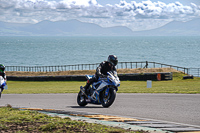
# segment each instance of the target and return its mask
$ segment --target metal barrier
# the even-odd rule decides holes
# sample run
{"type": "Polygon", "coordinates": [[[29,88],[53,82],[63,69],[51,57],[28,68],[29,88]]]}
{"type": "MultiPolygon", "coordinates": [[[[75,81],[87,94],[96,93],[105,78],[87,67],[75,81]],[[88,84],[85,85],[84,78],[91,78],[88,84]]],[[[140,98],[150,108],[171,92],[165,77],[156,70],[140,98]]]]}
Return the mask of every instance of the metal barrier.
{"type": "Polygon", "coordinates": [[[75,65],[69,65],[53,66],[6,66],[6,71],[17,71],[32,72],[49,72],[64,71],[82,70],[92,70],[96,69],[96,67],[100,64],[79,64],[75,65]]]}
{"type": "MultiPolygon", "coordinates": [[[[48,72],[65,71],[82,70],[95,70],[99,64],[100,63],[97,63],[93,64],[83,64],[69,65],[51,66],[6,66],[6,71],[16,71],[33,72],[48,72]]],[[[176,66],[161,63],[153,62],[144,61],[140,62],[119,62],[117,66],[117,69],[126,69],[143,68],[173,68],[184,73],[192,75],[198,77],[200,77],[200,68],[188,68],[176,66]]]]}
{"type": "Polygon", "coordinates": [[[189,68],[188,70],[188,74],[193,75],[195,77],[200,77],[200,68],[189,68]]]}

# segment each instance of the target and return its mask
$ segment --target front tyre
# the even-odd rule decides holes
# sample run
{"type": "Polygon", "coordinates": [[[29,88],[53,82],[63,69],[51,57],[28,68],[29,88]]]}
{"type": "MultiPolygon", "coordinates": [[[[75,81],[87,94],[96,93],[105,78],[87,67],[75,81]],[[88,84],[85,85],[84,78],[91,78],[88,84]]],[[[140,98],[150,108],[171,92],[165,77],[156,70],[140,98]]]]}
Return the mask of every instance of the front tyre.
{"type": "Polygon", "coordinates": [[[82,93],[80,90],[77,97],[77,101],[78,105],[83,107],[87,105],[86,98],[82,93]]]}
{"type": "Polygon", "coordinates": [[[100,96],[101,100],[102,106],[108,108],[110,106],[111,106],[115,99],[116,95],[116,90],[114,88],[110,88],[109,91],[110,92],[106,95],[105,93],[106,91],[105,92],[106,88],[101,94],[101,98],[100,96]]]}

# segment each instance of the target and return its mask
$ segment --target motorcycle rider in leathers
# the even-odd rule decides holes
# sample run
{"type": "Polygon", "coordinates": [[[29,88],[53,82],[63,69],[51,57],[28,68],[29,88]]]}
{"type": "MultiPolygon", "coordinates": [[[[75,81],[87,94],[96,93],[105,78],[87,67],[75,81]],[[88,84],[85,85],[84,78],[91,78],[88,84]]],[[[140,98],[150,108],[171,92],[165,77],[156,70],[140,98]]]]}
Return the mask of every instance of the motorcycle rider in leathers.
{"type": "MultiPolygon", "coordinates": [[[[6,83],[6,77],[5,70],[5,66],[2,64],[0,64],[0,77],[1,75],[4,79],[6,83]]],[[[3,86],[0,85],[0,86],[1,91],[2,93],[4,89],[3,86]]],[[[1,93],[0,94],[0,99],[1,97],[1,93]]]]}
{"type": "Polygon", "coordinates": [[[87,82],[85,86],[81,88],[81,91],[85,94],[87,95],[89,86],[94,82],[97,82],[99,77],[107,77],[106,74],[107,76],[107,72],[112,71],[116,71],[116,67],[115,66],[117,65],[118,61],[117,56],[113,55],[109,55],[108,58],[108,60],[100,63],[101,64],[97,67],[95,75],[90,79],[87,82]]]}
{"type": "Polygon", "coordinates": [[[0,76],[2,76],[6,82],[6,80],[5,67],[3,64],[2,64],[0,64],[0,76]]]}

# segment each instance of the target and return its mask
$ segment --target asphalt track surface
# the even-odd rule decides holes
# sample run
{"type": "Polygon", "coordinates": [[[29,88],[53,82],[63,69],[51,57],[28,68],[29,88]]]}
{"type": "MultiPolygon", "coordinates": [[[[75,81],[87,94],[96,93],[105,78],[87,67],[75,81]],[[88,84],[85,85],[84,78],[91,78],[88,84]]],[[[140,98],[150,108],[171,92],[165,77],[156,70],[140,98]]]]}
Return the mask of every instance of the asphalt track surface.
{"type": "Polygon", "coordinates": [[[200,126],[200,94],[133,94],[117,93],[116,99],[114,103],[111,107],[107,108],[103,108],[101,105],[97,105],[89,104],[85,107],[79,107],[76,102],[77,94],[2,94],[2,98],[0,100],[0,106],[4,106],[8,104],[14,107],[23,108],[21,107],[32,108],[52,109],[70,111],[83,112],[98,113],[102,114],[109,115],[123,116],[133,118],[141,118],[157,120],[180,123],[185,124],[200,126]]]}

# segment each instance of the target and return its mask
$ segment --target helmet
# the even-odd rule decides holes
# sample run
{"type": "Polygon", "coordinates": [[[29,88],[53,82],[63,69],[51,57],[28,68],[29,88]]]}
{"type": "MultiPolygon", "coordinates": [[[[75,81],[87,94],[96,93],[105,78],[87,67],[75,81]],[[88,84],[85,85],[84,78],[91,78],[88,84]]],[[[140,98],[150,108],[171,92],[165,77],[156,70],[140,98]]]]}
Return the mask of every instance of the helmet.
{"type": "Polygon", "coordinates": [[[113,55],[109,55],[108,58],[108,62],[112,64],[114,66],[116,66],[118,62],[117,56],[113,55]]]}
{"type": "Polygon", "coordinates": [[[3,73],[5,69],[5,66],[2,64],[0,64],[0,72],[2,72],[3,73]]]}

